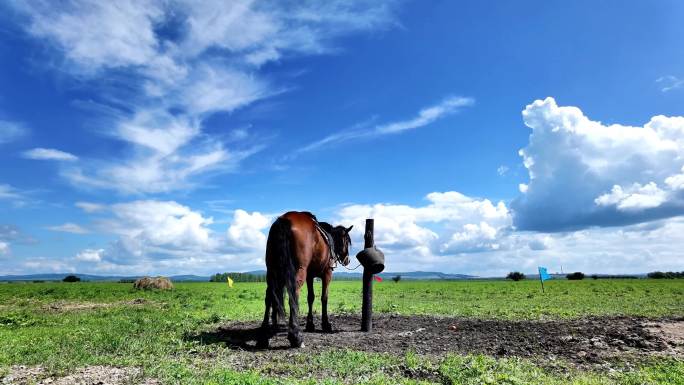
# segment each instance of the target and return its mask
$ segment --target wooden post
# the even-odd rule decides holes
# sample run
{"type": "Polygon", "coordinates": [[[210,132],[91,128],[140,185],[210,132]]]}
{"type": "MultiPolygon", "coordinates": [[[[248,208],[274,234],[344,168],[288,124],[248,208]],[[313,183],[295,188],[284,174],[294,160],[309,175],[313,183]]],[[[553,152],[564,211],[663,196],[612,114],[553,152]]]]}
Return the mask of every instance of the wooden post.
{"type": "MultiPolygon", "coordinates": [[[[361,331],[366,332],[372,332],[372,289],[373,275],[364,267],[362,286],[363,285],[362,319],[361,331]]],[[[374,246],[374,219],[366,219],[364,239],[365,243],[364,248],[370,248],[374,246]]]]}

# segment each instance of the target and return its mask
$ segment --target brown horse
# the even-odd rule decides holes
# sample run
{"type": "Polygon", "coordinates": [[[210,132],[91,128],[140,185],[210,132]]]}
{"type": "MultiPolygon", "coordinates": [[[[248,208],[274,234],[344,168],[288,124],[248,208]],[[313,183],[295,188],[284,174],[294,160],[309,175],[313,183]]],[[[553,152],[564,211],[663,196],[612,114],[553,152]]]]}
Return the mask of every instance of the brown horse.
{"type": "Polygon", "coordinates": [[[345,266],[349,264],[349,248],[351,244],[349,233],[353,226],[346,228],[342,226],[334,227],[327,223],[318,221],[313,214],[306,212],[288,212],[279,217],[270,228],[266,250],[267,284],[265,299],[266,308],[262,325],[263,336],[258,343],[260,347],[268,347],[269,327],[269,313],[272,309],[272,330],[277,330],[279,315],[284,318],[284,288],[287,288],[289,300],[289,315],[288,338],[292,347],[301,347],[302,339],[297,319],[299,294],[303,283],[307,282],[308,292],[308,310],[306,331],[314,331],[312,308],[314,300],[313,283],[315,276],[322,279],[321,303],[322,307],[322,328],[324,332],[332,332],[332,327],[328,318],[327,305],[329,284],[332,279],[333,270],[338,262],[345,266]]]}

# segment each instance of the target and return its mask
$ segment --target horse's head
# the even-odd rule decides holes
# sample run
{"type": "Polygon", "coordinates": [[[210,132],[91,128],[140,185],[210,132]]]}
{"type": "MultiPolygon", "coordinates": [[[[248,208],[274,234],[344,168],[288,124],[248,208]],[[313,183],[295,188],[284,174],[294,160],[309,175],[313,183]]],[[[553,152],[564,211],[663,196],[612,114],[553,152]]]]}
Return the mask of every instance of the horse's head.
{"type": "Polygon", "coordinates": [[[351,245],[351,239],[349,234],[353,227],[353,225],[346,229],[344,226],[338,226],[334,227],[331,233],[334,239],[335,248],[335,252],[339,258],[339,262],[345,266],[349,265],[349,249],[351,245]]]}

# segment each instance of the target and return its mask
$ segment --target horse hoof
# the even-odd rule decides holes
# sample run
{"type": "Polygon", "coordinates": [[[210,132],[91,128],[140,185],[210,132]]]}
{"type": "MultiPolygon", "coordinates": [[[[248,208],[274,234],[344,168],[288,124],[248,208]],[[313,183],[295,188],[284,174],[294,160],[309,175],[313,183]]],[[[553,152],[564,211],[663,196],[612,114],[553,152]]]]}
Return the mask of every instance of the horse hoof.
{"type": "Polygon", "coordinates": [[[303,343],[303,338],[301,335],[297,334],[292,334],[288,333],[288,339],[292,348],[299,348],[304,346],[303,343]]]}
{"type": "Polygon", "coordinates": [[[328,333],[332,333],[333,331],[332,325],[329,323],[322,325],[322,328],[323,332],[328,333]]]}
{"type": "Polygon", "coordinates": [[[256,344],[256,348],[261,349],[267,349],[269,346],[269,340],[267,339],[259,339],[256,344]]]}
{"type": "Polygon", "coordinates": [[[315,325],[312,323],[307,323],[305,329],[306,332],[314,332],[315,330],[315,325]]]}

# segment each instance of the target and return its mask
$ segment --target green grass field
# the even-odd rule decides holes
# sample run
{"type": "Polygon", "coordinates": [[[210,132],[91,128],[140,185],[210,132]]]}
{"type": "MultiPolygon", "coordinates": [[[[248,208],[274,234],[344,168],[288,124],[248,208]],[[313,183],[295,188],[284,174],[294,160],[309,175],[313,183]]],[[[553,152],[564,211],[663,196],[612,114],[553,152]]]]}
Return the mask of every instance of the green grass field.
{"type": "MultiPolygon", "coordinates": [[[[440,382],[459,384],[501,383],[508,384],[601,384],[684,383],[684,362],[671,358],[642,363],[629,370],[606,373],[598,371],[550,371],[521,358],[496,359],[485,356],[462,356],[450,354],[442,357],[426,357],[409,353],[404,356],[334,350],[325,350],[310,357],[293,356],[291,361],[276,362],[268,367],[252,367],[247,370],[231,365],[233,355],[238,353],[219,344],[204,345],[185,337],[233,320],[254,320],[256,326],[263,313],[264,283],[238,283],[232,289],[221,283],[178,283],[173,291],[135,291],[130,284],[108,283],[0,283],[0,373],[7,372],[12,365],[41,365],[53,373],[66,373],[75,368],[92,365],[133,366],[142,368],[145,375],[169,384],[288,383],[415,383],[396,368],[428,369],[440,372],[440,382]],[[300,359],[304,366],[295,365],[300,359]]],[[[573,281],[548,281],[543,295],[538,282],[480,281],[378,283],[374,288],[374,312],[383,313],[446,315],[492,319],[560,319],[607,315],[629,315],[650,317],[684,316],[684,280],[595,280],[573,281]]],[[[356,281],[333,282],[329,304],[332,313],[360,312],[360,282],[356,281]]]]}

